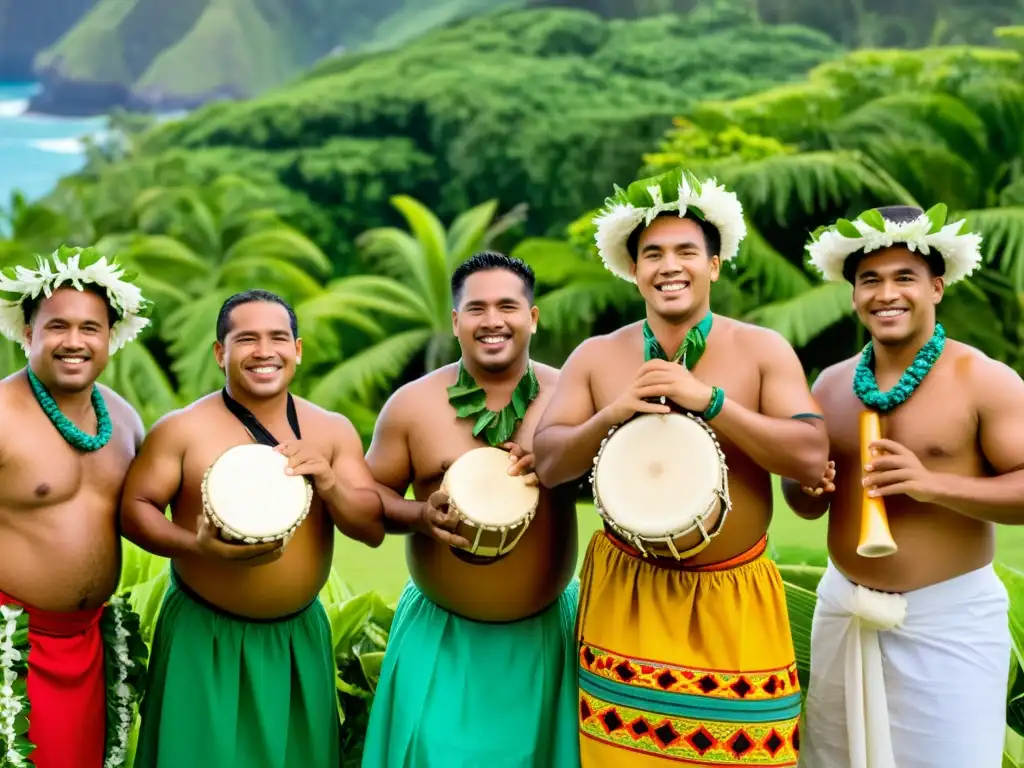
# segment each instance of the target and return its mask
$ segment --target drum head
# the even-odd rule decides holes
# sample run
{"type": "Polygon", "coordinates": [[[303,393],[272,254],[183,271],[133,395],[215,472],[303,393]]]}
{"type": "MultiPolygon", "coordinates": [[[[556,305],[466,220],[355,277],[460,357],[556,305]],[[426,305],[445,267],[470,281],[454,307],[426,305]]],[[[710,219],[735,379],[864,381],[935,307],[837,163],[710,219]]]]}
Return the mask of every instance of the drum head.
{"type": "Polygon", "coordinates": [[[470,521],[489,526],[510,526],[521,520],[538,503],[539,493],[537,486],[526,485],[520,476],[509,476],[508,470],[512,463],[508,452],[497,448],[484,447],[468,451],[455,461],[446,473],[444,484],[449,496],[458,508],[470,521]]]}
{"type": "Polygon", "coordinates": [[[285,475],[288,459],[268,446],[260,444],[247,444],[231,448],[220,456],[210,469],[205,482],[206,496],[213,513],[228,527],[238,534],[255,538],[280,536],[287,532],[302,515],[306,508],[308,495],[308,485],[303,477],[285,475]]]}
{"type": "Polygon", "coordinates": [[[606,442],[595,470],[594,485],[602,506],[608,515],[624,528],[641,536],[656,537],[684,530],[689,524],[707,511],[721,477],[721,461],[712,436],[700,425],[690,418],[680,414],[644,414],[620,426],[606,442]]]}

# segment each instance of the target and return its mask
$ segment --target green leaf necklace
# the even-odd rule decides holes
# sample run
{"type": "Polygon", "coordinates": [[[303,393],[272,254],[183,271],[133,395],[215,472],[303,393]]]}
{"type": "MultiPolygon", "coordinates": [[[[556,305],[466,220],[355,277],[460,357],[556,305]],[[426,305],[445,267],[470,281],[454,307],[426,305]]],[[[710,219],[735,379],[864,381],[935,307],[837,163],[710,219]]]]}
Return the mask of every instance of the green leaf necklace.
{"type": "Polygon", "coordinates": [[[884,393],[879,391],[876,378],[873,370],[874,360],[873,343],[869,342],[864,348],[853,378],[853,391],[865,406],[886,413],[905,403],[916,390],[923,379],[931,370],[943,351],[946,338],[945,330],[940,323],[936,323],[935,330],[930,340],[919,350],[911,364],[892,388],[884,393]]]}
{"type": "Polygon", "coordinates": [[[539,393],[539,384],[534,371],[532,361],[528,363],[527,370],[513,391],[510,402],[499,411],[488,410],[486,403],[486,393],[477,383],[465,368],[460,359],[457,382],[447,388],[449,402],[455,410],[459,418],[477,417],[473,427],[473,437],[479,437],[482,433],[487,443],[493,447],[497,447],[508,441],[523,419],[527,409],[539,393]]]}
{"type": "Polygon", "coordinates": [[[660,359],[675,363],[682,362],[688,370],[692,370],[706,350],[707,340],[711,330],[713,318],[710,310],[701,321],[687,332],[686,336],[673,356],[670,360],[655,336],[647,320],[643,324],[643,334],[645,346],[645,361],[660,359]]]}
{"type": "Polygon", "coordinates": [[[34,394],[42,409],[59,432],[69,444],[80,451],[91,452],[101,449],[110,441],[113,432],[112,423],[102,395],[97,385],[93,385],[91,400],[98,421],[98,434],[90,435],[81,430],[63,414],[53,398],[28,365],[26,368],[30,384],[34,394]]]}

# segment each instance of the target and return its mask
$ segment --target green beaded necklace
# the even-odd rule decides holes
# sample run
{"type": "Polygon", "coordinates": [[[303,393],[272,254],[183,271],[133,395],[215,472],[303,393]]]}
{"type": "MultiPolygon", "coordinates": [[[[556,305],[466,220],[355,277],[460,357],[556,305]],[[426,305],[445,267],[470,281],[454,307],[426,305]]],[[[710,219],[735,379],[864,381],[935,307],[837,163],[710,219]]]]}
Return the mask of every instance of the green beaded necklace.
{"type": "Polygon", "coordinates": [[[30,384],[34,394],[42,409],[59,432],[69,444],[81,451],[92,452],[103,448],[111,439],[113,432],[112,423],[102,395],[97,386],[93,386],[91,399],[98,423],[98,435],[89,435],[80,429],[62,413],[58,405],[42,383],[36,376],[30,367],[26,367],[30,384]]]}
{"type": "Polygon", "coordinates": [[[932,337],[918,352],[910,365],[893,388],[884,393],[880,392],[873,370],[874,358],[873,344],[869,342],[864,348],[853,378],[853,389],[855,394],[866,406],[884,413],[891,411],[908,400],[937,361],[943,351],[946,338],[945,330],[940,323],[936,323],[935,330],[932,337]]]}
{"type": "Polygon", "coordinates": [[[539,393],[539,384],[534,371],[532,362],[528,363],[527,371],[521,378],[513,392],[509,403],[499,411],[488,410],[486,403],[486,393],[477,383],[465,368],[460,359],[457,383],[447,388],[449,403],[454,407],[458,418],[477,417],[472,431],[475,438],[483,433],[485,441],[494,448],[508,441],[524,417],[527,409],[539,393]]]}

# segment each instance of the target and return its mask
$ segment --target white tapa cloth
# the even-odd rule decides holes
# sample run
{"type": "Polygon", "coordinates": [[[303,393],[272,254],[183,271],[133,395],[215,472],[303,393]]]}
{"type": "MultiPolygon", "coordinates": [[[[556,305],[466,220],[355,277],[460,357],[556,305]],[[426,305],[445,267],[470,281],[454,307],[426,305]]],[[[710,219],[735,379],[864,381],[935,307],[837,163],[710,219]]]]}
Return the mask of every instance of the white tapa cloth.
{"type": "Polygon", "coordinates": [[[799,765],[803,768],[1000,768],[1005,734],[1005,709],[1011,650],[1008,593],[991,565],[941,583],[899,595],[876,592],[851,583],[830,563],[819,585],[811,642],[811,668],[799,765]]]}

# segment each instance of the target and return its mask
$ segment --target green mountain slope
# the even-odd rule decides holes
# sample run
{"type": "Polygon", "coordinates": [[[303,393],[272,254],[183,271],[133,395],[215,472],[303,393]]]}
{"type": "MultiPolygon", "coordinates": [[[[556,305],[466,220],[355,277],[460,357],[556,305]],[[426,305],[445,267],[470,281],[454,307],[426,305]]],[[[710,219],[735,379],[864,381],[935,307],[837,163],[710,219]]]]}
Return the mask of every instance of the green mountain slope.
{"type": "Polygon", "coordinates": [[[396,50],[327,60],[303,78],[246,102],[210,104],[141,138],[133,157],[106,167],[91,167],[73,182],[86,187],[95,204],[117,217],[141,187],[156,184],[205,184],[219,175],[233,173],[257,180],[263,188],[292,199],[295,223],[315,237],[342,273],[350,269],[354,237],[367,228],[396,221],[389,197],[401,193],[415,196],[446,219],[487,199],[496,199],[503,211],[525,202],[529,206],[528,231],[552,232],[603,200],[612,184],[632,177],[642,154],[654,145],[679,112],[701,97],[730,98],[801,77],[811,68],[842,53],[840,47],[824,35],[802,27],[765,25],[729,15],[671,15],[634,21],[605,19],[585,11],[543,9],[510,11],[472,19],[429,33],[396,50]]]}

